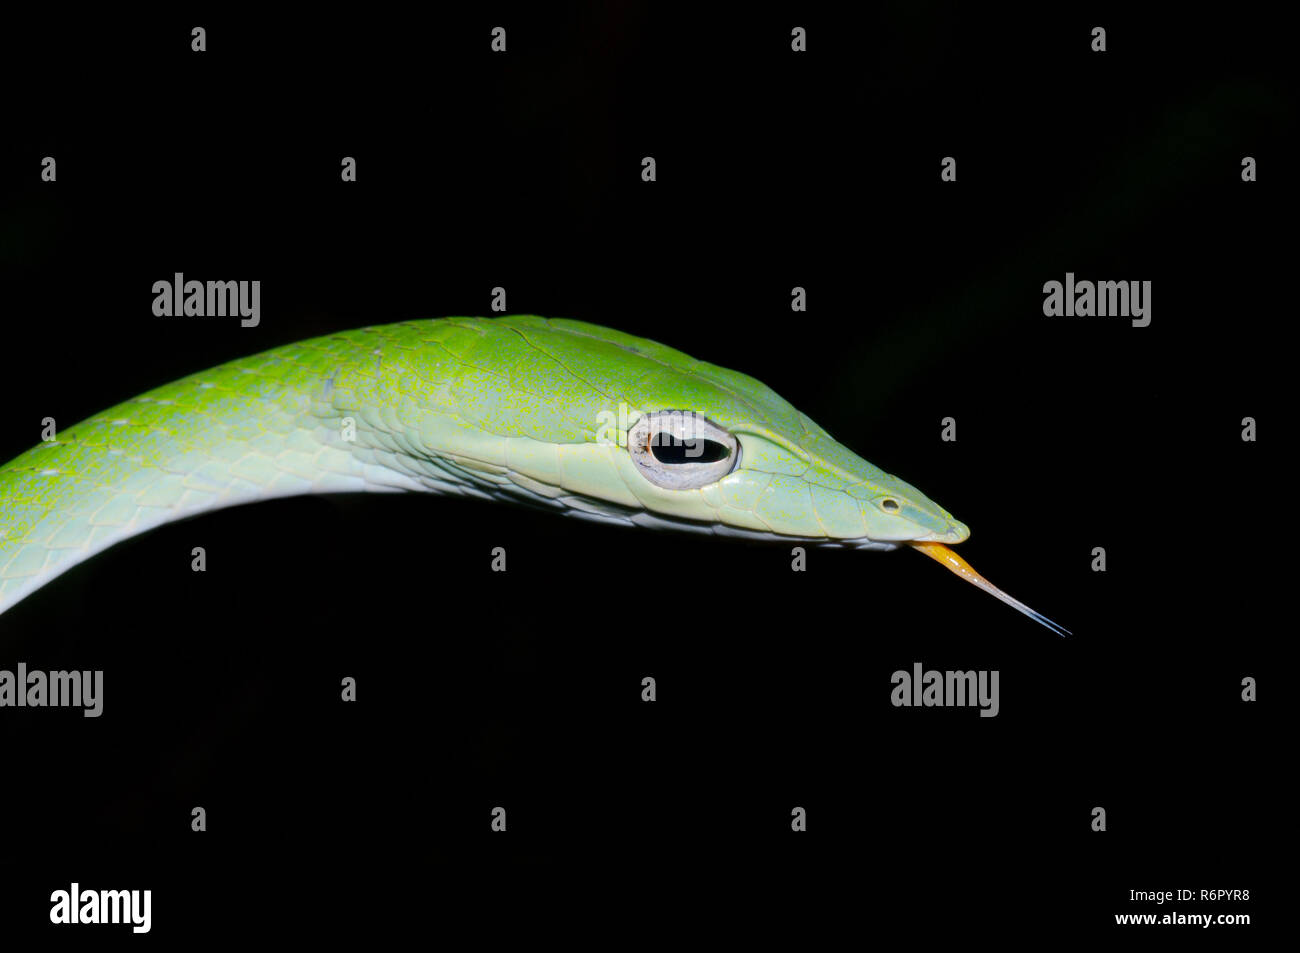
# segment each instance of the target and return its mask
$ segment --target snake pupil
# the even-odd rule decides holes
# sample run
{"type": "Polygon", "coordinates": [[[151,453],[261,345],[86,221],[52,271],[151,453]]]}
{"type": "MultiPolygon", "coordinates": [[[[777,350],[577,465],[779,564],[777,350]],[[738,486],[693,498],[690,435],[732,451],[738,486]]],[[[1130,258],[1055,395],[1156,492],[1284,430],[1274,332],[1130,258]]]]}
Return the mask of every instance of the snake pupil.
{"type": "Polygon", "coordinates": [[[730,453],[729,447],[721,443],[705,439],[682,440],[675,436],[661,432],[651,442],[651,449],[655,459],[664,464],[713,463],[726,459],[730,453]]]}

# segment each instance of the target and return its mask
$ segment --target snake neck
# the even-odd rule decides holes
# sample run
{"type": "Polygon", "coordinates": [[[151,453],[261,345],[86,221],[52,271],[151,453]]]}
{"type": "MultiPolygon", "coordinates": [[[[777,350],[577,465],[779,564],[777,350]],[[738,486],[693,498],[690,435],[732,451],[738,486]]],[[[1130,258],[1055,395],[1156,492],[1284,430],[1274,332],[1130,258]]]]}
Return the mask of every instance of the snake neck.
{"type": "Polygon", "coordinates": [[[304,342],[214,368],[141,395],[67,429],[0,468],[0,612],[75,565],[122,540],[165,523],[229,506],[302,494],[364,491],[437,490],[405,458],[400,439],[377,412],[358,404],[351,408],[340,383],[377,367],[374,341],[357,332],[311,342],[304,342]]]}

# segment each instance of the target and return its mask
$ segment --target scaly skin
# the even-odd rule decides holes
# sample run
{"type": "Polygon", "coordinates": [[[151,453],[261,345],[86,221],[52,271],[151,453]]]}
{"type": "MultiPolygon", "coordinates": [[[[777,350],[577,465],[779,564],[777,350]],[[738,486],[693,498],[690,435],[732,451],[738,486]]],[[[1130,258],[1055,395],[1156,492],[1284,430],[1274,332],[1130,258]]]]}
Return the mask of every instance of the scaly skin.
{"type": "Polygon", "coordinates": [[[748,376],[697,360],[654,342],[579,321],[514,316],[413,321],[328,335],[241,359],[158,388],[66,430],[0,468],[0,612],[94,553],[159,524],[225,506],[303,493],[417,490],[525,500],[558,507],[571,515],[626,523],[846,544],[864,548],[894,548],[900,541],[961,542],[970,532],[915,488],[883,472],[846,449],[767,387],[748,376]],[[741,466],[708,487],[667,490],[646,481],[615,438],[643,413],[659,410],[695,410],[740,439],[741,466]]]}

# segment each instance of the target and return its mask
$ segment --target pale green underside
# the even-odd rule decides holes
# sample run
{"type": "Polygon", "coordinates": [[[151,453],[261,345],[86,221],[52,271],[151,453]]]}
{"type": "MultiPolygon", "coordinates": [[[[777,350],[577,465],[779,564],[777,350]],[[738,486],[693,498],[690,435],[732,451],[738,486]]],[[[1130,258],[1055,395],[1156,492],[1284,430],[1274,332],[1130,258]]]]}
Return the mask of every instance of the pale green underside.
{"type": "Polygon", "coordinates": [[[745,375],[694,359],[664,345],[584,322],[528,316],[423,320],[355,330],[288,345],[167,384],[85,421],[0,467],[0,612],[91,554],[159,524],[225,506],[306,493],[417,490],[545,503],[571,515],[648,526],[807,539],[886,549],[899,540],[961,541],[969,531],[919,491],[852,454],[765,385],[745,375]],[[695,410],[739,437],[743,448],[741,469],[699,490],[662,490],[642,477],[617,439],[641,414],[658,410],[695,410]],[[885,498],[898,502],[897,513],[881,509],[885,498]]]}

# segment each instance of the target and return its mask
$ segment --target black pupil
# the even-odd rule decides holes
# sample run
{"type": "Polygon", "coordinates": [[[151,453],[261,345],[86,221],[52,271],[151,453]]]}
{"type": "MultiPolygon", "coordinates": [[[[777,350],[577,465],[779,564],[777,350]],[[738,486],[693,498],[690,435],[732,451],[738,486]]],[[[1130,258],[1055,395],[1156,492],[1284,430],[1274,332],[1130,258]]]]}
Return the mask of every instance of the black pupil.
{"type": "Polygon", "coordinates": [[[701,438],[696,438],[684,441],[677,437],[660,432],[651,443],[651,450],[656,459],[662,464],[713,463],[726,459],[730,454],[727,446],[718,442],[701,438]]]}

